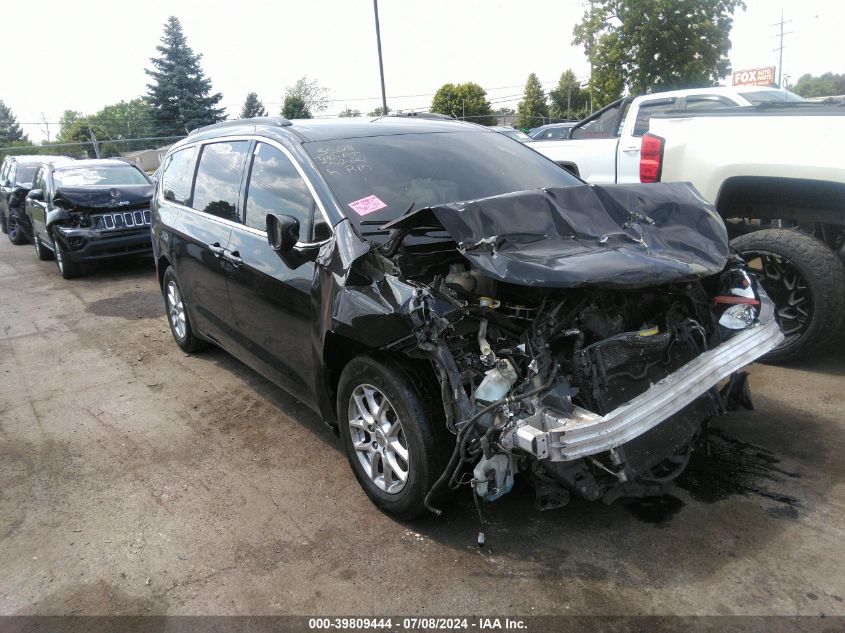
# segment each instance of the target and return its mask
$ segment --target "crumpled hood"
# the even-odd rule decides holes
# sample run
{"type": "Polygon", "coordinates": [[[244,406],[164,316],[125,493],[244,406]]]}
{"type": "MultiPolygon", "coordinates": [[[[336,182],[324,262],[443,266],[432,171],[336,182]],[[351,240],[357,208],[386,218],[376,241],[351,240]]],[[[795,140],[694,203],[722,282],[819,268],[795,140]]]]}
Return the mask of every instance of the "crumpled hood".
{"type": "Polygon", "coordinates": [[[489,277],[514,284],[559,288],[587,286],[630,289],[695,279],[722,272],[730,255],[726,228],[716,210],[699,196],[688,182],[622,185],[589,185],[521,192],[421,209],[384,226],[389,229],[446,230],[472,265],[489,277]]]}
{"type": "Polygon", "coordinates": [[[53,198],[54,203],[69,210],[95,210],[129,208],[133,208],[151,201],[155,188],[151,183],[142,185],[131,185],[70,188],[72,187],[59,187],[53,198]]]}

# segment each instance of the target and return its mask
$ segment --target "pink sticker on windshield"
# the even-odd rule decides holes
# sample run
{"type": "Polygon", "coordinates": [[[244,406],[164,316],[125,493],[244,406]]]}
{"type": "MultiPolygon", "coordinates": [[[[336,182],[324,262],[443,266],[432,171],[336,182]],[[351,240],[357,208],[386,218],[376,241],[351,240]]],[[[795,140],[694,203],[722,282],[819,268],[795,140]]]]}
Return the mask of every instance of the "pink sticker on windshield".
{"type": "Polygon", "coordinates": [[[358,215],[363,216],[387,207],[387,205],[375,195],[370,195],[370,196],[357,200],[348,204],[358,215]]]}

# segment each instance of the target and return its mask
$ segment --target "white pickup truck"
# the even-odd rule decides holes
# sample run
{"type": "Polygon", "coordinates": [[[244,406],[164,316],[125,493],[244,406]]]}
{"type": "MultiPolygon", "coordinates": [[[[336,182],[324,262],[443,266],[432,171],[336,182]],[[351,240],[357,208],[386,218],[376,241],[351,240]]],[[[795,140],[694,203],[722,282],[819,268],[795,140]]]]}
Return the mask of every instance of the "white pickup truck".
{"type": "MultiPolygon", "coordinates": [[[[531,146],[591,183],[679,181],[690,181],[724,218],[735,248],[745,257],[776,304],[777,317],[787,340],[767,357],[771,360],[788,360],[808,355],[823,345],[833,345],[845,321],[845,166],[841,151],[845,143],[845,107],[811,104],[785,91],[755,88],[784,96],[762,100],[742,88],[742,97],[759,101],[754,107],[688,107],[691,101],[704,95],[704,90],[649,95],[613,105],[582,122],[573,130],[575,141],[536,143],[531,146]],[[648,100],[673,95],[675,107],[658,110],[656,103],[648,100]],[[615,131],[605,139],[589,131],[599,129],[615,131]]],[[[718,89],[722,98],[732,89],[718,89]]]]}
{"type": "Polygon", "coordinates": [[[639,155],[641,138],[649,129],[649,121],[655,115],[670,111],[682,111],[689,112],[784,102],[802,102],[803,98],[784,90],[752,86],[704,88],[657,93],[620,99],[573,126],[568,139],[532,142],[531,147],[586,181],[592,183],[639,183],[639,155]]]}

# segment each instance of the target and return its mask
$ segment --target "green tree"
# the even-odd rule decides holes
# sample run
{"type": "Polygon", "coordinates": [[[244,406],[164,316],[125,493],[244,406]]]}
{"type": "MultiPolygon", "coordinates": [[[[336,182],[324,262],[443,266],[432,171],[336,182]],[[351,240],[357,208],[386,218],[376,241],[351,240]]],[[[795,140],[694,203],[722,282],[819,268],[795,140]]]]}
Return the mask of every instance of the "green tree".
{"type": "Polygon", "coordinates": [[[379,117],[384,116],[392,110],[388,109],[386,113],[382,107],[377,107],[366,115],[369,117],[379,117]]]}
{"type": "MultiPolygon", "coordinates": [[[[307,76],[303,76],[292,86],[287,87],[285,93],[285,105],[283,105],[283,112],[287,109],[288,98],[293,98],[290,103],[295,105],[303,111],[307,112],[307,116],[299,116],[295,118],[312,118],[313,114],[318,114],[326,110],[328,106],[328,90],[320,86],[317,80],[309,80],[307,76]],[[297,105],[301,102],[302,106],[297,105]]],[[[287,115],[283,114],[288,119],[287,115]]]]}
{"type": "Polygon", "coordinates": [[[339,113],[338,116],[343,118],[354,117],[361,117],[361,112],[356,109],[351,109],[347,106],[344,110],[339,113]]]}
{"type": "Polygon", "coordinates": [[[573,43],[583,45],[593,69],[590,88],[597,108],[619,97],[626,87],[633,94],[655,91],[716,85],[730,70],[728,55],[731,45],[729,37],[733,22],[733,13],[739,7],[745,8],[742,0],[593,0],[580,23],[575,27],[573,43]]]}
{"type": "Polygon", "coordinates": [[[205,76],[200,65],[201,55],[195,53],[188,45],[179,20],[171,15],[165,25],[164,34],[157,49],[161,56],[150,59],[154,68],[144,70],[153,80],[148,86],[148,100],[151,108],[154,134],[158,136],[183,135],[188,130],[225,120],[224,109],[217,107],[222,97],[220,93],[211,93],[211,80],[205,76]]]}
{"type": "Polygon", "coordinates": [[[495,125],[496,121],[490,103],[487,98],[486,92],[480,85],[473,82],[469,82],[461,84],[445,84],[436,92],[429,111],[467,120],[484,125],[495,125]]]}
{"type": "Polygon", "coordinates": [[[801,76],[795,85],[791,87],[792,91],[804,97],[815,97],[836,96],[845,94],[845,74],[836,74],[828,72],[816,77],[810,74],[806,74],[801,76]]]}
{"type": "Polygon", "coordinates": [[[520,128],[527,129],[532,127],[536,127],[544,123],[549,116],[549,111],[545,93],[539,80],[535,73],[531,73],[528,77],[525,87],[523,99],[519,103],[517,107],[518,120],[517,125],[520,128]]]}
{"type": "Polygon", "coordinates": [[[282,109],[282,116],[288,119],[306,119],[313,118],[313,116],[304,100],[300,97],[296,95],[287,95],[284,100],[284,103],[282,109]]]}
{"type": "Polygon", "coordinates": [[[506,107],[500,107],[494,111],[494,114],[500,116],[515,115],[516,111],[512,108],[506,107]]]}
{"type": "Polygon", "coordinates": [[[92,116],[86,118],[90,124],[95,124],[104,132],[106,140],[122,142],[114,144],[114,150],[119,153],[161,146],[164,142],[160,140],[142,141],[126,141],[130,139],[140,139],[156,136],[153,115],[149,104],[145,98],[137,98],[130,101],[123,101],[106,106],[92,116]]]}
{"type": "Polygon", "coordinates": [[[240,118],[267,117],[267,112],[262,102],[258,98],[257,93],[253,92],[249,92],[246,98],[240,114],[240,118]]]}
{"type": "Polygon", "coordinates": [[[588,93],[583,90],[573,71],[570,69],[563,72],[556,87],[549,92],[549,97],[551,102],[550,115],[553,119],[564,119],[581,118],[585,115],[588,108],[588,93]]]}
{"type": "Polygon", "coordinates": [[[7,146],[13,143],[22,142],[28,143],[28,138],[23,132],[12,111],[1,99],[0,101],[0,146],[7,146]]]}

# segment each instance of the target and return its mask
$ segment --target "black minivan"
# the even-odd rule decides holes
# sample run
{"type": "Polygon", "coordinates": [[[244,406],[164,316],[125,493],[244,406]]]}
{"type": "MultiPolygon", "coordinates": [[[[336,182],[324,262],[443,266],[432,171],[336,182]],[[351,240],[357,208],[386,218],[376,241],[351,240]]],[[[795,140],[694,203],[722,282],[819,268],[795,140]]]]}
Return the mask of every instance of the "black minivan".
{"type": "Polygon", "coordinates": [[[491,501],[510,491],[515,474],[534,482],[539,508],[563,506],[572,493],[591,500],[650,494],[682,471],[709,418],[729,408],[728,395],[748,386],[737,376],[723,398],[714,386],[783,340],[767,299],[730,250],[719,214],[686,184],[589,186],[524,144],[480,126],[449,120],[384,118],[292,121],[275,117],[232,121],[198,129],[168,150],[152,204],[153,251],[172,335],[186,353],[215,343],[305,403],[338,429],[352,470],[373,503],[403,518],[433,510],[440,492],[467,483],[480,500],[491,501]]]}

